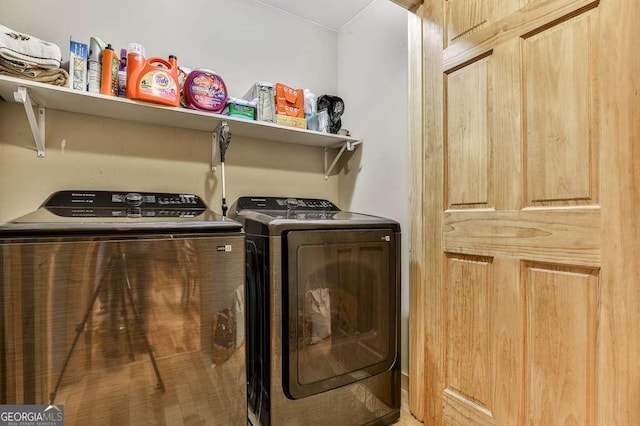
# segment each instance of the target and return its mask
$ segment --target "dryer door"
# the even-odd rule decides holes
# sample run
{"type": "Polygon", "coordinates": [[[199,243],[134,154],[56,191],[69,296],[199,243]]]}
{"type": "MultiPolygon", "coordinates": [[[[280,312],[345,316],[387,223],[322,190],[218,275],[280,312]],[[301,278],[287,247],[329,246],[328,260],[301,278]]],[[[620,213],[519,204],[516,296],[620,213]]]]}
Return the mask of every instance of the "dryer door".
{"type": "Polygon", "coordinates": [[[368,230],[290,231],[284,237],[285,276],[283,280],[283,332],[288,334],[288,339],[283,339],[283,389],[289,398],[298,399],[361,380],[386,371],[393,366],[397,353],[397,325],[399,280],[397,275],[396,234],[391,230],[368,230]]]}

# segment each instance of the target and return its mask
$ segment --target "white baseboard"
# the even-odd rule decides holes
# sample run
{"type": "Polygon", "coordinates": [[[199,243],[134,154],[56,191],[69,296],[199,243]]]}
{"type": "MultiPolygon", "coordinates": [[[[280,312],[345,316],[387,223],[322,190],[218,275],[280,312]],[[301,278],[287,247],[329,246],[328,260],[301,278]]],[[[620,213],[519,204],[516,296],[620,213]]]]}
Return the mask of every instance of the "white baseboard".
{"type": "Polygon", "coordinates": [[[407,374],[403,373],[401,373],[401,388],[404,390],[408,391],[409,382],[409,378],[407,374]]]}

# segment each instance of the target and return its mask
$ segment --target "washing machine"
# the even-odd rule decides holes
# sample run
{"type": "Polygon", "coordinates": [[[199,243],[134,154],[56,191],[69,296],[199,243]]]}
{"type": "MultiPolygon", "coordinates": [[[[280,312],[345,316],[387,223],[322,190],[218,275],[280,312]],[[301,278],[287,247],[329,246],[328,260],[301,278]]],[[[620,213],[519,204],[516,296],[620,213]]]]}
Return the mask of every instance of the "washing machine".
{"type": "Polygon", "coordinates": [[[231,208],[231,216],[243,224],[247,239],[247,342],[248,418],[251,425],[358,425],[391,424],[399,418],[400,408],[400,225],[393,220],[343,211],[328,200],[302,198],[240,197],[231,208]]]}
{"type": "Polygon", "coordinates": [[[200,197],[190,194],[107,191],[59,191],[49,197],[37,211],[0,226],[0,403],[4,406],[27,404],[43,406],[64,414],[65,425],[110,424],[246,424],[245,311],[245,237],[240,224],[211,212],[200,197]]]}

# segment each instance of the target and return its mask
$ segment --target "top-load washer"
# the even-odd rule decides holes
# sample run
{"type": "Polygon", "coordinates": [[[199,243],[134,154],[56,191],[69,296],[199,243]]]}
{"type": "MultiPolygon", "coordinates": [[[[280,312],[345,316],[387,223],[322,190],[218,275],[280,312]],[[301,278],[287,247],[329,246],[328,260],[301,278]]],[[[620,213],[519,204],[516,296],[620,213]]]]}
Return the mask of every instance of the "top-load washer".
{"type": "Polygon", "coordinates": [[[231,216],[243,224],[247,239],[247,365],[249,422],[253,425],[342,425],[391,424],[399,418],[400,402],[400,325],[400,225],[393,220],[343,211],[327,200],[302,198],[240,197],[231,209],[231,216]]]}
{"type": "Polygon", "coordinates": [[[245,240],[240,223],[212,213],[198,196],[191,194],[149,193],[111,191],[63,191],[53,194],[37,211],[0,226],[0,404],[16,405],[21,404],[51,405],[64,414],[65,424],[246,424],[246,383],[244,341],[245,240]]]}

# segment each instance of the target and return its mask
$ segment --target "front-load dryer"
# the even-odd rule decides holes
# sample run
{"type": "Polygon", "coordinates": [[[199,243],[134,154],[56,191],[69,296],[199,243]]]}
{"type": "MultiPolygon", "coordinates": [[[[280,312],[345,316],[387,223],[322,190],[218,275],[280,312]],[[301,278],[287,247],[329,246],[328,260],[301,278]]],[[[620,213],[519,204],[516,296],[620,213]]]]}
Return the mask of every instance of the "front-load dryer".
{"type": "Polygon", "coordinates": [[[242,197],[231,208],[231,216],[243,224],[247,239],[247,350],[248,416],[252,425],[340,425],[391,424],[399,418],[400,402],[400,228],[398,223],[389,219],[342,211],[327,200],[299,198],[242,197]]]}

